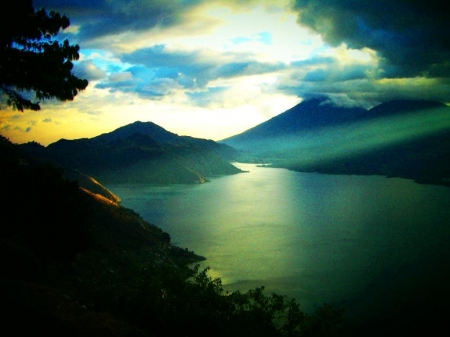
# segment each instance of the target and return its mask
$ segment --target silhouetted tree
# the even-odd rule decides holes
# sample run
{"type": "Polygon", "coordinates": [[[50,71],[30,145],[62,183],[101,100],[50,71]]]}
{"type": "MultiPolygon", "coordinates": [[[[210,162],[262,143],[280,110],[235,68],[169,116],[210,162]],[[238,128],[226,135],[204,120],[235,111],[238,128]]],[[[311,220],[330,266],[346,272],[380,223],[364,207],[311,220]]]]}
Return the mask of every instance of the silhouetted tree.
{"type": "Polygon", "coordinates": [[[78,78],[72,74],[73,62],[79,58],[79,45],[70,45],[67,39],[62,42],[55,39],[60,30],[68,27],[70,23],[66,16],[53,11],[48,12],[44,9],[35,10],[31,0],[7,0],[2,2],[0,13],[0,91],[2,91],[2,100],[21,111],[25,109],[40,110],[39,100],[55,98],[61,101],[73,100],[79,90],[85,89],[88,84],[87,80],[78,78]],[[33,93],[38,102],[32,102],[29,96],[33,93]]]}

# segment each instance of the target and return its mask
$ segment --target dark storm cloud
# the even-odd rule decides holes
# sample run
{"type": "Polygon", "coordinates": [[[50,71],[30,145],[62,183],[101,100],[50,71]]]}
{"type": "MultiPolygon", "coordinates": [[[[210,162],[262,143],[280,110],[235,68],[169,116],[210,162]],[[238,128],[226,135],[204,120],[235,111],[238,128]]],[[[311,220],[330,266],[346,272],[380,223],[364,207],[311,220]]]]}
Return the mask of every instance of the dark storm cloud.
{"type": "Polygon", "coordinates": [[[336,104],[347,106],[358,106],[369,108],[380,103],[395,99],[423,99],[447,102],[450,89],[450,80],[446,78],[428,78],[422,77],[390,79],[386,79],[381,76],[382,70],[379,69],[377,64],[371,62],[357,61],[341,63],[339,58],[327,57],[317,57],[307,60],[291,63],[289,75],[280,77],[276,85],[276,89],[290,95],[295,95],[304,99],[313,98],[327,98],[336,104]]]}
{"type": "Polygon", "coordinates": [[[339,76],[344,78],[339,79],[324,72],[314,77],[315,71],[300,70],[292,73],[289,77],[280,79],[276,86],[278,90],[290,95],[295,95],[304,99],[313,98],[327,98],[337,104],[343,106],[357,106],[370,108],[378,104],[392,100],[399,99],[415,100],[420,99],[436,101],[447,102],[450,89],[450,81],[447,79],[428,79],[424,78],[402,79],[396,79],[388,81],[380,80],[371,80],[367,78],[362,78],[345,79],[345,73],[341,72],[336,72],[339,76]]]}
{"type": "Polygon", "coordinates": [[[336,68],[331,67],[321,68],[314,70],[309,71],[302,79],[302,81],[309,82],[342,82],[366,78],[367,76],[367,70],[371,68],[366,65],[361,64],[359,65],[350,65],[342,67],[336,68]]]}
{"type": "Polygon", "coordinates": [[[56,10],[67,15],[73,24],[81,26],[78,37],[81,40],[88,40],[132,31],[134,32],[146,30],[157,26],[166,27],[173,26],[183,21],[184,14],[192,8],[198,5],[199,1],[171,0],[136,0],[132,1],[118,0],[91,0],[93,1],[82,0],[78,1],[74,0],[67,1],[63,0],[35,0],[34,4],[36,8],[44,7],[49,10],[56,10]]]}
{"type": "Polygon", "coordinates": [[[382,0],[372,1],[350,0],[295,0],[293,6],[298,13],[298,21],[320,34],[325,41],[334,46],[346,43],[350,48],[359,49],[367,47],[377,51],[384,59],[385,78],[422,76],[445,77],[450,76],[450,34],[449,7],[440,1],[432,0],[428,1],[416,0],[382,0]]]}

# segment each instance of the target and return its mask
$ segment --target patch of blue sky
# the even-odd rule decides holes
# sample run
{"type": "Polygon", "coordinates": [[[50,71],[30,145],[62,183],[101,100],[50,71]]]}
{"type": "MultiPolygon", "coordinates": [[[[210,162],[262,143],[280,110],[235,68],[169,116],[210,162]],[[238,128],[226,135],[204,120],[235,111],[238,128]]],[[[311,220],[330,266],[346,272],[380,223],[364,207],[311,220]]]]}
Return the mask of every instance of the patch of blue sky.
{"type": "Polygon", "coordinates": [[[161,67],[154,69],[155,78],[170,78],[174,79],[178,77],[180,74],[178,70],[174,68],[166,67],[161,67]]]}
{"type": "Polygon", "coordinates": [[[155,75],[157,71],[157,68],[154,68],[150,69],[144,66],[135,66],[128,68],[126,71],[130,72],[133,76],[135,78],[137,78],[145,80],[150,80],[155,78],[156,76],[155,75]]]}
{"type": "Polygon", "coordinates": [[[272,40],[272,35],[271,33],[266,31],[267,32],[262,32],[258,33],[258,40],[264,44],[269,45],[271,45],[273,41],[272,40]]]}
{"type": "Polygon", "coordinates": [[[234,45],[243,44],[241,43],[251,42],[252,40],[251,38],[245,37],[238,37],[231,39],[231,41],[234,45]]]}
{"type": "Polygon", "coordinates": [[[317,57],[324,53],[331,48],[328,44],[322,44],[322,45],[317,48],[316,48],[310,53],[310,57],[317,57]]]}
{"type": "Polygon", "coordinates": [[[162,67],[148,68],[144,66],[134,66],[125,70],[132,74],[134,79],[139,79],[145,81],[151,81],[157,79],[174,79],[179,78],[180,74],[177,69],[168,67],[162,67]]]}
{"type": "MultiPolygon", "coordinates": [[[[123,65],[125,64],[109,63],[111,64],[107,64],[105,71],[108,73],[114,73],[123,71],[127,68],[123,65]]],[[[98,66],[97,63],[96,65],[98,66]]]]}
{"type": "Polygon", "coordinates": [[[313,44],[313,40],[311,38],[307,38],[309,39],[303,40],[300,42],[301,45],[310,46],[313,44]]]}
{"type": "Polygon", "coordinates": [[[264,31],[266,32],[261,32],[251,37],[240,36],[235,38],[231,39],[231,42],[235,45],[237,45],[245,43],[257,41],[267,45],[271,45],[273,41],[272,40],[272,35],[270,32],[264,31]]]}
{"type": "Polygon", "coordinates": [[[99,49],[82,49],[83,58],[91,60],[94,65],[109,75],[116,72],[122,72],[131,66],[131,64],[123,62],[117,59],[112,58],[109,52],[99,49]]]}
{"type": "Polygon", "coordinates": [[[101,49],[87,49],[83,48],[81,51],[85,58],[93,58],[98,56],[105,57],[106,55],[106,51],[101,49]]]}

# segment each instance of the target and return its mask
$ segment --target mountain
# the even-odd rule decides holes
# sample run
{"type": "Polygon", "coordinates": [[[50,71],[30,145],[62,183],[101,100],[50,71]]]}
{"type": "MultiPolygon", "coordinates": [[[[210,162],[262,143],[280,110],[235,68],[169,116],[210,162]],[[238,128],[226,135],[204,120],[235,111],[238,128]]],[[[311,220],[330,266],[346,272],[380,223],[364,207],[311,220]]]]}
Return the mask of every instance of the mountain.
{"type": "Polygon", "coordinates": [[[72,168],[105,183],[155,183],[159,184],[174,183],[201,183],[207,181],[209,177],[218,175],[239,173],[241,171],[229,163],[237,153],[231,147],[208,140],[176,135],[151,122],[136,122],[120,128],[112,132],[103,134],[96,137],[72,140],[62,139],[45,147],[40,146],[35,143],[22,144],[21,148],[33,156],[52,161],[66,168],[72,168]]]}
{"type": "Polygon", "coordinates": [[[395,100],[383,103],[368,110],[357,108],[346,108],[334,106],[318,99],[305,101],[277,116],[240,134],[220,141],[241,151],[241,160],[273,163],[274,166],[283,167],[299,171],[312,171],[341,174],[374,174],[405,177],[421,182],[444,184],[449,184],[450,177],[450,107],[440,102],[419,100],[395,100]]]}
{"type": "Polygon", "coordinates": [[[222,140],[221,143],[229,145],[239,150],[252,150],[260,148],[262,142],[271,148],[271,142],[287,136],[326,126],[339,125],[352,122],[360,117],[367,111],[361,108],[346,108],[333,106],[320,99],[313,99],[303,102],[263,123],[260,124],[242,133],[222,140]]]}

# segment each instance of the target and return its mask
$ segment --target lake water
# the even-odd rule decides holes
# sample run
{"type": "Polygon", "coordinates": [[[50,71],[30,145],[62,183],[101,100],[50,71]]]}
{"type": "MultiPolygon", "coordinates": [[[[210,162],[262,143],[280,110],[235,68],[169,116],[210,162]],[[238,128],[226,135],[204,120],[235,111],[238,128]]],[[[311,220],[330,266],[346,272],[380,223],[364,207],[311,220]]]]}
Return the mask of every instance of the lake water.
{"type": "Polygon", "coordinates": [[[220,277],[228,290],[244,290],[264,285],[268,293],[273,292],[298,298],[302,309],[307,311],[324,302],[344,306],[352,316],[373,316],[405,308],[422,310],[427,306],[439,305],[450,299],[448,295],[450,251],[450,188],[417,184],[409,180],[376,176],[351,176],[293,172],[284,169],[260,168],[250,164],[234,164],[249,173],[214,178],[210,183],[199,185],[153,186],[145,185],[108,185],[109,189],[121,197],[123,206],[134,209],[147,221],[158,226],[171,235],[173,244],[190,249],[207,258],[201,265],[211,267],[210,276],[220,277]]]}

